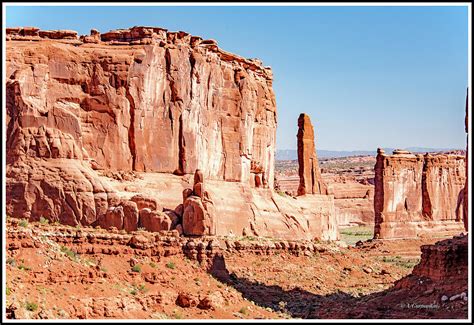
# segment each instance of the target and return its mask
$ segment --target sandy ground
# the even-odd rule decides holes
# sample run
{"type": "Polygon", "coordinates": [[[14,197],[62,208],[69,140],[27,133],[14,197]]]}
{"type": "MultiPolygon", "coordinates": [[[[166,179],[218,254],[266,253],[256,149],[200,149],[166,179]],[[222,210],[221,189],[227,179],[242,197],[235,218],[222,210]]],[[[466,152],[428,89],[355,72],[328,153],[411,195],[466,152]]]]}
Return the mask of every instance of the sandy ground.
{"type": "MultiPolygon", "coordinates": [[[[151,256],[141,256],[136,252],[109,254],[98,252],[94,254],[75,254],[73,245],[68,246],[49,240],[46,234],[55,231],[53,226],[29,224],[17,227],[24,235],[15,248],[7,250],[7,306],[13,307],[16,318],[127,318],[150,319],[266,319],[289,318],[342,318],[400,317],[409,313],[398,306],[407,298],[388,294],[395,281],[409,274],[420,257],[419,245],[433,243],[437,240],[367,241],[357,247],[341,247],[332,243],[321,244],[324,248],[314,254],[296,256],[287,252],[265,256],[255,252],[224,252],[226,272],[218,275],[208,273],[200,264],[181,255],[155,257],[151,256]],[[180,294],[196,302],[204,300],[208,304],[183,307],[176,301],[180,294]],[[364,299],[372,299],[385,306],[382,313],[373,309],[375,303],[364,303],[364,299]],[[139,269],[131,267],[131,260],[139,265],[139,269]],[[150,273],[155,276],[150,280],[150,273]]],[[[465,311],[462,305],[453,310],[436,310],[433,315],[424,310],[417,310],[416,317],[462,317],[465,311]]],[[[87,233],[95,230],[85,229],[87,233]]],[[[436,298],[442,293],[436,293],[436,298]]]]}

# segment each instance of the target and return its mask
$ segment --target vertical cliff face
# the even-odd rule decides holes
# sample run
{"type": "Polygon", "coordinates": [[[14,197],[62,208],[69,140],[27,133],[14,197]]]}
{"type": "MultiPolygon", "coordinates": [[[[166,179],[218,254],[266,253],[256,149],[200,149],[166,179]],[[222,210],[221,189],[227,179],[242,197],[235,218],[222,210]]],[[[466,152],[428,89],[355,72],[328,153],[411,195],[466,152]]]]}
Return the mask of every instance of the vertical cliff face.
{"type": "Polygon", "coordinates": [[[422,184],[424,189],[423,214],[425,218],[436,221],[449,220],[453,218],[460,223],[463,219],[464,186],[466,182],[464,157],[460,156],[440,155],[433,156],[428,154],[424,156],[424,167],[422,180],[422,184]]]}
{"type": "Polygon", "coordinates": [[[322,179],[318,161],[315,148],[314,130],[309,116],[303,113],[298,118],[297,148],[298,154],[299,171],[300,183],[298,189],[298,195],[311,194],[327,194],[327,189],[322,179]]]}
{"type": "Polygon", "coordinates": [[[76,44],[49,40],[43,35],[38,42],[22,42],[13,40],[7,43],[7,86],[10,99],[8,109],[9,125],[8,150],[10,159],[27,154],[43,158],[94,159],[98,167],[108,169],[162,172],[191,173],[199,167],[208,178],[255,184],[255,172],[250,166],[259,166],[259,175],[267,186],[272,186],[276,122],[276,107],[272,84],[272,72],[257,60],[248,60],[220,50],[214,41],[206,41],[183,32],[171,33],[161,29],[153,32],[153,38],[149,45],[136,44],[132,42],[147,40],[144,27],[128,31],[103,34],[102,39],[108,41],[97,44],[82,43],[76,44]],[[28,129],[37,129],[42,125],[51,130],[44,135],[44,149],[32,150],[24,140],[29,136],[28,129]],[[52,138],[63,145],[59,151],[55,149],[52,138]]]}
{"type": "Polygon", "coordinates": [[[462,232],[461,220],[462,216],[463,189],[465,181],[464,157],[455,155],[414,155],[402,150],[396,150],[393,155],[387,155],[379,148],[375,170],[375,195],[374,200],[375,222],[375,238],[402,238],[422,236],[436,236],[462,232]]]}
{"type": "Polygon", "coordinates": [[[392,156],[385,155],[384,151],[379,148],[375,168],[375,192],[374,197],[375,227],[374,232],[376,237],[384,238],[393,236],[406,237],[412,237],[416,236],[415,230],[410,227],[405,227],[400,230],[398,235],[390,233],[391,229],[385,226],[391,222],[406,223],[413,221],[421,221],[422,197],[422,182],[421,182],[423,166],[423,161],[421,157],[413,155],[407,152],[398,151],[392,156]]]}

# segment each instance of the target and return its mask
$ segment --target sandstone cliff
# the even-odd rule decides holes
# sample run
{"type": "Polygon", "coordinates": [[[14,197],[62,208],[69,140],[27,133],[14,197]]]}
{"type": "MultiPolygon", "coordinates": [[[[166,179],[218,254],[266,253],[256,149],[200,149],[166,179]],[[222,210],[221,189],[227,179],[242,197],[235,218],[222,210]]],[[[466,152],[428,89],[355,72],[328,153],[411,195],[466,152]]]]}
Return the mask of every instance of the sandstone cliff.
{"type": "Polygon", "coordinates": [[[130,45],[147,38],[138,32],[146,33],[147,28],[133,28],[130,37],[111,32],[102,35],[103,43],[73,45],[44,38],[37,42],[12,41],[7,43],[8,134],[8,149],[10,161],[24,154],[40,158],[56,158],[93,159],[98,168],[162,172],[191,173],[199,167],[209,178],[254,183],[256,174],[271,186],[273,179],[273,164],[275,144],[276,116],[275,97],[272,88],[272,72],[256,60],[247,60],[220,50],[214,42],[202,40],[184,33],[153,32],[153,42],[149,45],[130,45]],[[37,141],[41,136],[45,145],[35,151],[25,141],[30,135],[37,141]],[[45,135],[32,134],[25,128],[38,128],[45,126],[45,135]],[[117,40],[129,40],[128,45],[110,46],[117,40]]]}
{"type": "MultiPolygon", "coordinates": [[[[6,87],[7,91],[7,214],[37,220],[41,217],[72,225],[99,225],[133,229],[141,226],[164,231],[182,222],[183,208],[179,206],[185,184],[180,178],[200,169],[206,179],[217,182],[214,192],[228,182],[238,184],[225,193],[224,197],[246,197],[234,209],[232,214],[217,216],[216,225],[228,224],[237,235],[252,227],[249,221],[256,220],[255,203],[262,194],[270,199],[270,210],[276,211],[272,218],[279,221],[272,227],[272,220],[261,220],[261,235],[275,232],[287,237],[321,238],[336,239],[337,233],[329,215],[334,206],[331,200],[320,200],[324,206],[308,214],[305,204],[292,206],[285,215],[273,200],[274,158],[276,127],[276,105],[272,85],[272,71],[257,59],[248,59],[223,51],[214,40],[205,40],[184,32],[172,32],[156,27],[135,27],[101,34],[95,30],[78,38],[74,31],[43,31],[31,28],[8,28],[7,35],[6,87]],[[168,206],[158,201],[154,208],[139,205],[130,196],[151,193],[155,186],[170,192],[179,192],[175,199],[167,197],[168,206]],[[138,190],[124,191],[107,176],[120,177],[124,175],[137,181],[134,185],[138,190]],[[164,183],[145,183],[154,174],[176,174],[170,188],[164,183]],[[322,210],[325,217],[312,219],[319,224],[311,227],[320,230],[310,232],[307,218],[294,223],[295,214],[319,216],[322,210]],[[321,228],[331,230],[322,234],[321,228]]],[[[227,202],[216,202],[216,211],[222,211],[227,202]]]]}
{"type": "Polygon", "coordinates": [[[402,238],[422,236],[437,236],[461,233],[463,229],[462,223],[463,215],[462,205],[465,180],[465,172],[464,157],[456,155],[414,155],[408,152],[400,150],[395,150],[393,155],[385,155],[384,151],[379,148],[375,168],[375,195],[374,199],[375,221],[375,237],[380,239],[393,238],[402,238]]]}
{"type": "Polygon", "coordinates": [[[394,289],[403,291],[410,290],[413,294],[422,293],[426,296],[436,297],[441,304],[456,300],[463,300],[467,301],[468,283],[469,274],[468,269],[468,236],[457,236],[452,238],[443,240],[431,245],[423,245],[421,248],[422,253],[420,263],[415,267],[410,275],[401,279],[395,283],[394,289]]]}

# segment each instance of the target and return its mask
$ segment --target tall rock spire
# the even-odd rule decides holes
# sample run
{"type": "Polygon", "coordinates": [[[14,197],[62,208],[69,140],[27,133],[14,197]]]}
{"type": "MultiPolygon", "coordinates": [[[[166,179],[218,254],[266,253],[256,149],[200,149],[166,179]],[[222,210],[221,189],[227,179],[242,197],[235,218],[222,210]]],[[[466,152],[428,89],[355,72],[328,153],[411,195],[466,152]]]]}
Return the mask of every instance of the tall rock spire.
{"type": "Polygon", "coordinates": [[[298,195],[313,194],[327,194],[327,189],[322,179],[315,148],[314,130],[309,116],[304,113],[301,113],[298,119],[298,131],[297,138],[298,158],[300,183],[298,189],[298,195]]]}

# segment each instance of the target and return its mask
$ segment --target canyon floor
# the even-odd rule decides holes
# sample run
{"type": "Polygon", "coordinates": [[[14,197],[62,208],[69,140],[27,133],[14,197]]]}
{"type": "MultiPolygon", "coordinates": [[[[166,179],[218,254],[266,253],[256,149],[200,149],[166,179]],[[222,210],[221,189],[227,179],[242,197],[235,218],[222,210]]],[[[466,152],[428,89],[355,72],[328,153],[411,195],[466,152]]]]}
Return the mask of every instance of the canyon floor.
{"type": "MultiPolygon", "coordinates": [[[[441,297],[446,294],[441,287],[428,289],[421,284],[411,288],[392,288],[395,282],[410,273],[414,265],[419,262],[421,245],[434,243],[436,239],[385,241],[366,241],[347,247],[341,243],[316,243],[307,249],[307,243],[287,242],[276,246],[281,249],[267,249],[271,241],[249,237],[211,239],[213,245],[221,247],[220,267],[190,258],[179,248],[200,239],[187,239],[169,234],[158,235],[144,231],[127,234],[116,231],[111,233],[101,229],[68,227],[37,222],[33,223],[9,219],[7,223],[7,312],[9,317],[31,319],[76,318],[203,319],[351,318],[467,318],[467,302],[460,300],[441,302],[441,297]],[[143,238],[156,238],[153,248],[136,244],[147,241],[143,238]]],[[[208,259],[215,255],[207,254],[208,259]]]]}
{"type": "MultiPolygon", "coordinates": [[[[369,225],[340,228],[340,242],[279,241],[275,239],[239,236],[200,238],[181,237],[175,232],[153,233],[141,230],[129,234],[116,230],[110,231],[89,227],[73,227],[48,223],[45,219],[38,223],[7,217],[7,266],[7,314],[8,318],[36,319],[257,319],[428,318],[467,318],[467,301],[460,299],[446,299],[460,294],[465,290],[453,285],[441,285],[409,276],[421,255],[420,246],[437,242],[440,238],[427,238],[416,240],[373,240],[373,227],[369,225]]],[[[373,157],[351,157],[326,160],[321,163],[326,181],[341,184],[371,184],[373,157]]],[[[284,188],[293,189],[298,185],[292,181],[296,172],[294,162],[277,162],[277,174],[284,188]]],[[[124,187],[124,193],[133,191],[127,181],[117,180],[117,188],[124,187]]],[[[165,192],[153,193],[161,199],[165,199],[165,192]]],[[[179,192],[172,194],[167,196],[179,197],[179,192]]]]}

